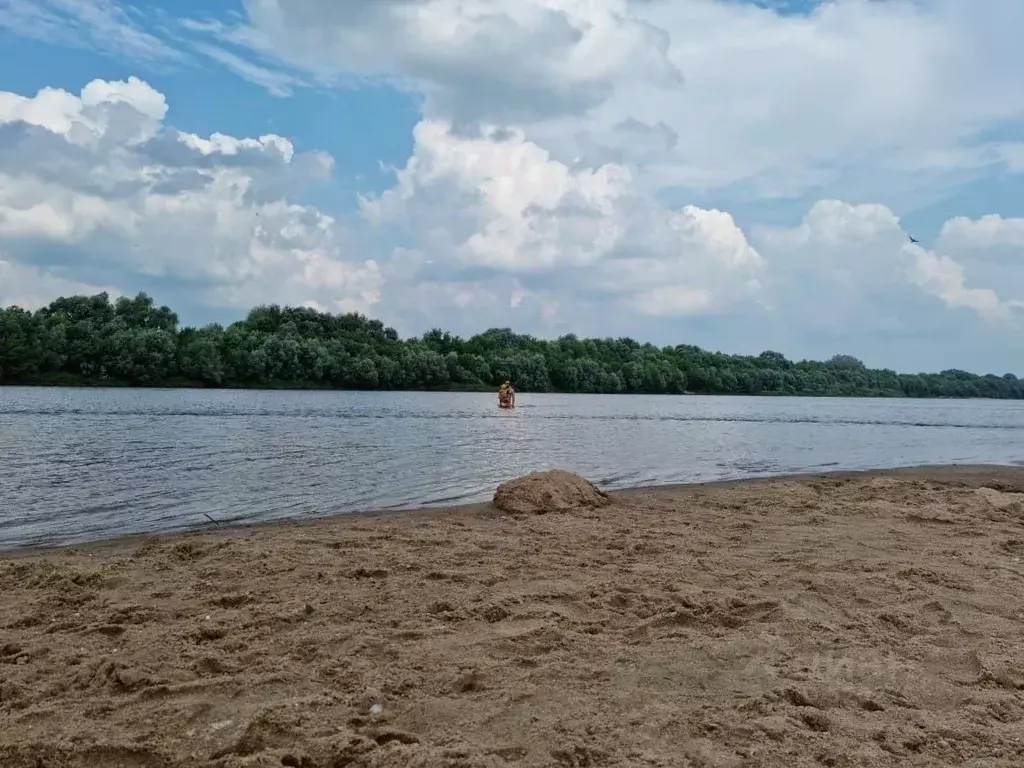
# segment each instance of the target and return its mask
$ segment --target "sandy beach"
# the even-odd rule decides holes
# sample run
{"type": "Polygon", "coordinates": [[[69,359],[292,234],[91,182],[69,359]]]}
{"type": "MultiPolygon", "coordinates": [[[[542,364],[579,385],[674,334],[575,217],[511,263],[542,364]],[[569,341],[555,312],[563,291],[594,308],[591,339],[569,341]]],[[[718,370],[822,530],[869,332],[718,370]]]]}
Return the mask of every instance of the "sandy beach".
{"type": "Polygon", "coordinates": [[[0,764],[6,768],[295,766],[302,768],[552,766],[1021,766],[1024,755],[1024,469],[959,467],[793,478],[624,492],[603,506],[540,514],[510,514],[491,505],[222,530],[0,556],[0,764]]]}

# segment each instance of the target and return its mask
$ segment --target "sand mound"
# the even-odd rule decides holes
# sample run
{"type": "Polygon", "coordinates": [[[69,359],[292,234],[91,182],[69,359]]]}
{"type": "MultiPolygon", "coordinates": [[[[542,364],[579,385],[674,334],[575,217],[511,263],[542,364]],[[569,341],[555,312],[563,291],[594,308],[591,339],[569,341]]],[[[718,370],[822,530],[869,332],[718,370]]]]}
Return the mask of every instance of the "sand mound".
{"type": "Polygon", "coordinates": [[[551,470],[531,474],[499,485],[494,495],[493,502],[496,507],[511,514],[542,514],[554,512],[566,512],[576,509],[601,507],[610,503],[608,495],[580,476],[564,470],[551,470]]]}

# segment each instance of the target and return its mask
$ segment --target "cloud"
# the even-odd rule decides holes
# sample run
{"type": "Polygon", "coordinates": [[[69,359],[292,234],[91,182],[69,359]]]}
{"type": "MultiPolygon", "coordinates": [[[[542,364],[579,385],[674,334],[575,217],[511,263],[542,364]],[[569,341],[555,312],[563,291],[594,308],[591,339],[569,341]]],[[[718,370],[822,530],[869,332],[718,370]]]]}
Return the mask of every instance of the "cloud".
{"type": "Polygon", "coordinates": [[[125,81],[112,82],[97,80],[88,83],[77,97],[61,89],[43,88],[32,98],[9,92],[0,92],[0,124],[28,126],[39,128],[73,146],[139,144],[155,137],[168,109],[164,96],[139,79],[132,77],[125,81]]]}
{"type": "Polygon", "coordinates": [[[93,285],[66,278],[53,271],[42,270],[32,266],[8,261],[0,257],[0,307],[17,306],[29,310],[35,310],[48,304],[59,296],[84,295],[94,295],[105,291],[114,299],[122,293],[115,287],[93,285]]]}
{"type": "Polygon", "coordinates": [[[788,228],[761,228],[751,237],[772,265],[767,288],[776,322],[785,326],[790,337],[819,335],[836,339],[859,336],[860,343],[876,343],[888,336],[940,332],[954,317],[959,324],[969,323],[972,317],[952,314],[948,310],[968,311],[989,328],[1014,321],[1019,296],[1024,296],[1024,277],[1000,287],[1011,292],[1003,299],[992,288],[970,284],[966,267],[946,254],[911,244],[895,213],[881,204],[851,204],[833,199],[816,202],[799,226],[788,228]]]}
{"type": "Polygon", "coordinates": [[[464,263],[515,271],[531,271],[555,266],[556,261],[585,264],[597,259],[613,245],[618,233],[606,221],[618,198],[626,192],[630,181],[628,170],[610,164],[597,169],[572,170],[549,157],[545,149],[525,140],[521,132],[485,128],[479,136],[458,136],[447,123],[423,121],[414,128],[415,151],[404,169],[399,172],[396,186],[378,198],[363,200],[363,210],[374,221],[426,218],[424,225],[437,213],[431,201],[445,199],[445,204],[458,206],[448,218],[460,217],[463,231],[473,231],[457,248],[457,255],[464,263]],[[559,247],[555,240],[570,237],[572,248],[559,247]]]}
{"type": "Polygon", "coordinates": [[[1005,218],[993,213],[974,220],[964,217],[956,217],[947,221],[940,232],[940,242],[947,248],[956,250],[973,249],[987,249],[1003,246],[1019,249],[1021,255],[1024,256],[1024,218],[1005,218]]]}
{"type": "Polygon", "coordinates": [[[193,48],[238,76],[267,90],[271,95],[284,98],[292,95],[294,88],[305,84],[303,80],[289,73],[259,65],[222,47],[199,42],[193,44],[193,48]]]}
{"type": "MultiPolygon", "coordinates": [[[[490,126],[461,134],[448,122],[425,120],[416,127],[414,152],[387,192],[362,200],[363,215],[377,227],[399,227],[417,249],[401,249],[388,271],[390,290],[416,285],[418,301],[452,313],[455,302],[492,318],[486,307],[503,307],[496,320],[514,310],[520,322],[548,333],[589,327],[607,335],[626,325],[643,328],[648,337],[671,340],[654,322],[715,317],[716,326],[731,338],[767,334],[788,349],[810,349],[812,344],[847,345],[852,337],[877,341],[921,332],[944,333],[950,321],[1001,328],[1017,323],[1024,278],[986,283],[975,252],[964,252],[965,264],[946,252],[911,245],[897,215],[885,205],[826,200],[816,202],[796,227],[754,227],[749,236],[727,211],[691,205],[674,208],[647,196],[629,167],[610,163],[597,167],[562,163],[519,130],[490,126]]],[[[410,313],[384,301],[386,307],[406,318],[410,313]]]]}
{"type": "MultiPolygon", "coordinates": [[[[1015,293],[1015,299],[1024,298],[1024,281],[1020,267],[1024,260],[1024,218],[1005,218],[993,213],[978,218],[954,217],[943,224],[936,242],[937,250],[969,266],[971,273],[987,283],[1015,293]]],[[[1018,300],[993,305],[994,297],[985,295],[973,295],[971,300],[988,308],[989,313],[1004,318],[1019,311],[1023,304],[1018,300]]],[[[947,266],[941,273],[950,273],[950,280],[957,274],[957,269],[947,266]]]]}
{"type": "Polygon", "coordinates": [[[1024,23],[1024,6],[1014,0],[993,0],[970,9],[959,0],[872,2],[867,0],[730,2],[723,0],[383,0],[370,4],[348,0],[246,0],[246,16],[176,20],[158,32],[139,9],[109,0],[0,0],[0,23],[37,39],[91,46],[137,60],[194,58],[195,52],[281,97],[310,82],[356,83],[365,78],[383,80],[426,95],[425,117],[465,127],[477,124],[515,126],[563,163],[577,157],[594,168],[611,163],[632,167],[638,185],[653,193],[667,190],[680,200],[716,193],[723,200],[823,196],[880,200],[901,209],[930,202],[998,167],[1020,170],[1020,144],[987,138],[995,131],[1024,122],[1024,95],[1016,85],[1024,74],[1024,55],[1012,32],[1024,23]]]}
{"type": "Polygon", "coordinates": [[[325,0],[248,0],[248,26],[220,27],[218,34],[276,55],[321,76],[391,78],[427,95],[426,118],[457,124],[516,125],[563,163],[579,156],[587,165],[637,165],[637,183],[652,191],[669,188],[701,193],[720,191],[744,199],[838,194],[862,197],[883,193],[890,204],[910,205],[928,200],[999,165],[1016,167],[1018,151],[985,138],[987,131],[1024,121],[1024,54],[1012,31],[1024,25],[1024,6],[1014,0],[995,0],[973,7],[956,0],[927,3],[840,0],[818,4],[809,13],[793,13],[792,3],[772,3],[767,7],[721,0],[665,2],[583,0],[384,0],[371,4],[325,0]]]}
{"type": "Polygon", "coordinates": [[[648,21],[670,34],[669,58],[687,79],[679,99],[665,99],[644,84],[617,91],[579,126],[560,122],[536,134],[551,148],[585,139],[591,156],[648,162],[651,187],[670,186],[700,190],[729,189],[746,197],[804,196],[826,186],[835,192],[902,195],[909,201],[972,178],[1001,161],[981,137],[981,131],[1024,118],[1024,96],[1015,84],[1024,71],[1024,53],[1013,47],[1008,24],[1024,22],[1019,4],[996,0],[975,15],[955,0],[925,4],[846,1],[821,4],[811,15],[783,15],[741,4],[694,0],[637,6],[648,21]],[[627,140],[615,129],[626,118],[651,126],[662,121],[679,137],[675,149],[664,151],[651,162],[645,144],[627,140]]]}
{"type": "Polygon", "coordinates": [[[463,121],[484,117],[494,120],[522,119],[545,115],[582,112],[602,102],[617,87],[639,79],[671,89],[682,83],[679,73],[666,57],[669,40],[665,32],[636,17],[628,0],[468,0],[382,0],[372,3],[307,0],[285,3],[278,0],[250,0],[245,4],[250,20],[249,29],[194,23],[192,29],[204,27],[233,42],[249,42],[253,48],[276,51],[279,56],[324,78],[372,77],[404,82],[428,95],[430,112],[463,121]]]}
{"type": "Polygon", "coordinates": [[[940,256],[917,246],[905,246],[913,258],[912,276],[922,289],[938,297],[950,308],[967,308],[976,312],[982,317],[989,320],[1007,321],[1013,319],[1014,310],[1024,307],[1024,302],[1017,300],[1002,301],[994,289],[986,288],[971,288],[966,285],[964,268],[948,256],[940,256]]]}
{"type": "Polygon", "coordinates": [[[145,29],[134,9],[124,7],[113,0],[0,0],[0,26],[20,36],[52,44],[97,50],[134,61],[155,64],[181,63],[186,57],[183,52],[145,29]]]}
{"type": "Polygon", "coordinates": [[[345,232],[335,219],[316,208],[289,200],[289,193],[330,172],[332,160],[322,153],[297,153],[289,140],[272,134],[250,139],[217,134],[205,137],[173,130],[162,123],[168,107],[163,96],[142,80],[134,78],[121,82],[91,81],[79,95],[48,88],[30,97],[0,92],[0,249],[11,266],[5,292],[20,294],[18,283],[43,267],[40,254],[69,273],[76,268],[108,268],[130,275],[187,280],[207,304],[244,308],[263,301],[301,303],[313,301],[330,308],[369,311],[379,299],[382,277],[376,261],[345,259],[345,232]]]}
{"type": "Polygon", "coordinates": [[[265,47],[262,53],[258,52],[254,36],[243,36],[241,48],[235,51],[195,37],[193,33],[208,36],[220,29],[226,29],[222,23],[169,20],[163,11],[113,0],[0,0],[0,28],[19,36],[49,44],[90,50],[164,73],[178,69],[203,66],[202,57],[277,97],[289,97],[296,88],[309,86],[307,79],[289,70],[265,47]]]}
{"type": "Polygon", "coordinates": [[[1001,146],[997,150],[1008,171],[1015,173],[1024,173],[1024,142],[1008,143],[1001,146]]]}
{"type": "Polygon", "coordinates": [[[450,124],[427,120],[416,126],[414,154],[396,176],[396,185],[377,197],[363,199],[362,208],[367,219],[377,225],[398,225],[411,235],[419,250],[414,259],[406,252],[401,273],[407,279],[480,284],[503,279],[511,307],[518,308],[526,297],[536,298],[548,321],[554,321],[558,301],[609,301],[625,310],[653,316],[682,316],[720,312],[742,298],[757,294],[763,260],[728,213],[691,206],[670,210],[636,193],[629,170],[611,163],[597,168],[566,166],[519,132],[488,127],[473,135],[458,135],[450,124]],[[552,298],[550,286],[556,287],[560,300],[552,298]]]}

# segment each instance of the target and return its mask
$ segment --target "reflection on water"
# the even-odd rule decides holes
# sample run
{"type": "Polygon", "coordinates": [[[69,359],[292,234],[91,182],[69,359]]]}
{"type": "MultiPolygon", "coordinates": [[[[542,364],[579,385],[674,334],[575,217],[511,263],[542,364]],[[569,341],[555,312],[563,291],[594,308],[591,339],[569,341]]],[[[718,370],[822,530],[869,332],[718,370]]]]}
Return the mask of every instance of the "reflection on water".
{"type": "Polygon", "coordinates": [[[516,410],[498,411],[493,394],[119,390],[0,388],[0,548],[37,543],[71,543],[126,533],[176,530],[208,524],[204,514],[223,521],[261,521],[372,509],[469,502],[487,498],[498,482],[539,468],[561,467],[579,472],[607,488],[757,476],[791,472],[957,462],[1012,463],[1024,459],[1024,403],[989,401],[531,395],[522,393],[516,410]]]}

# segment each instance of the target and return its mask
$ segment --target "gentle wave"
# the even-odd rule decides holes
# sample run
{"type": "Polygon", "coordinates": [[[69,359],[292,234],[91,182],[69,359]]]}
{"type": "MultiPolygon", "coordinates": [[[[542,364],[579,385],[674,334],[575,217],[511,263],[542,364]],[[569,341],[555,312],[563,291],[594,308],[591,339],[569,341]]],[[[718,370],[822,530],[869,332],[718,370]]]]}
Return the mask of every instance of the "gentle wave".
{"type": "Polygon", "coordinates": [[[274,393],[246,391],[0,389],[0,548],[75,543],[127,534],[176,531],[235,523],[254,523],[376,510],[455,505],[486,500],[499,482],[536,470],[557,467],[579,472],[607,490],[782,474],[923,464],[1020,462],[1024,456],[1024,404],[995,401],[941,401],[611,396],[531,396],[531,402],[511,412],[497,412],[489,395],[420,393],[274,393]]]}
{"type": "MultiPolygon", "coordinates": [[[[53,409],[26,410],[0,409],[0,416],[68,416],[226,419],[273,418],[345,420],[459,420],[508,419],[507,414],[473,411],[450,413],[357,412],[346,413],[329,412],[321,413],[308,413],[285,410],[262,410],[258,412],[182,410],[178,411],[53,409]]],[[[956,421],[936,421],[798,416],[788,415],[764,416],[661,414],[606,414],[584,413],[562,414],[543,413],[529,416],[531,420],[571,420],[711,423],[766,424],[798,424],[852,426],[891,426],[927,428],[1024,430],[1024,424],[956,421]]]]}

